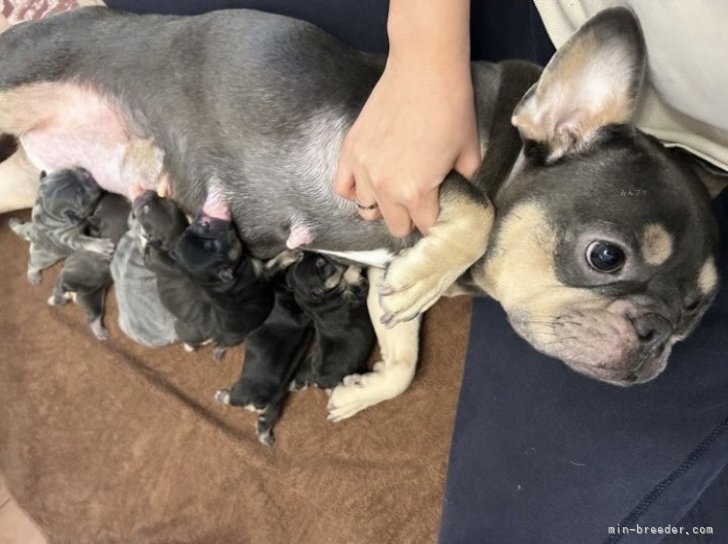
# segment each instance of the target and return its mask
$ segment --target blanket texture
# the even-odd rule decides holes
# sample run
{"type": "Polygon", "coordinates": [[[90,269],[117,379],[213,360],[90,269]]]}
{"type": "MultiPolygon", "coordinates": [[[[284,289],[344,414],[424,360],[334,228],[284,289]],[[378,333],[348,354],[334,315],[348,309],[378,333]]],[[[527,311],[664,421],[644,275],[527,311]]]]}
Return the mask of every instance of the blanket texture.
{"type": "Polygon", "coordinates": [[[106,319],[112,338],[103,344],[94,339],[76,306],[47,307],[46,303],[59,267],[45,272],[41,286],[30,286],[24,278],[28,247],[7,228],[8,216],[0,216],[0,284],[3,288],[0,316],[0,469],[14,498],[47,533],[49,542],[66,543],[298,543],[434,543],[439,522],[446,465],[470,319],[470,301],[465,298],[443,300],[427,314],[424,325],[421,362],[413,386],[401,396],[336,425],[326,421],[326,395],[314,388],[292,395],[276,432],[278,441],[271,449],[260,445],[254,433],[254,413],[215,404],[212,396],[217,388],[230,385],[239,374],[242,349],[231,350],[221,364],[213,361],[209,348],[187,355],[179,345],[153,350],[128,341],[117,327],[113,293],[106,319]]]}

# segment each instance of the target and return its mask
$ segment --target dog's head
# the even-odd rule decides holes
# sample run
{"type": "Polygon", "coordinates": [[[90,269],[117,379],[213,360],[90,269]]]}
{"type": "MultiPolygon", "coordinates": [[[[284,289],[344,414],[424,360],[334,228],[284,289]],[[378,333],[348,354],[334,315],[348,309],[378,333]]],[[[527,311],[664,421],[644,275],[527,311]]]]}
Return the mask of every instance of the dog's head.
{"type": "Polygon", "coordinates": [[[41,181],[38,192],[38,196],[45,213],[58,220],[66,222],[80,223],[92,214],[102,195],[103,191],[88,171],[81,168],[59,170],[47,175],[41,173],[41,181]]]}
{"type": "Polygon", "coordinates": [[[229,220],[211,217],[201,212],[180,237],[174,252],[175,259],[187,272],[194,280],[206,284],[214,284],[225,285],[233,283],[238,267],[244,255],[244,248],[233,222],[229,220]]]}
{"type": "Polygon", "coordinates": [[[645,72],[646,55],[644,41],[638,23],[628,9],[605,10],[588,22],[560,49],[515,110],[512,119],[523,139],[523,149],[509,176],[493,197],[498,214],[487,254],[474,273],[477,284],[502,304],[515,330],[540,351],[559,358],[579,372],[620,386],[649,381],[663,371],[672,346],[692,331],[714,297],[717,284],[717,228],[707,192],[694,172],[673,152],[629,123],[645,72]]]}
{"type": "Polygon", "coordinates": [[[99,238],[108,238],[117,243],[128,229],[128,218],[131,208],[128,201],[124,196],[111,193],[107,193],[102,196],[95,209],[93,214],[88,217],[89,234],[99,238]]]}
{"type": "Polygon", "coordinates": [[[288,285],[296,294],[297,299],[309,304],[318,305],[331,300],[350,297],[361,292],[366,285],[366,281],[360,268],[356,266],[347,266],[320,254],[310,253],[305,253],[301,260],[288,268],[286,278],[288,285]]]}
{"type": "Polygon", "coordinates": [[[172,249],[176,241],[182,234],[187,227],[189,223],[184,213],[176,203],[170,199],[161,197],[154,191],[145,191],[132,201],[132,210],[141,228],[146,244],[168,251],[172,249]]]}

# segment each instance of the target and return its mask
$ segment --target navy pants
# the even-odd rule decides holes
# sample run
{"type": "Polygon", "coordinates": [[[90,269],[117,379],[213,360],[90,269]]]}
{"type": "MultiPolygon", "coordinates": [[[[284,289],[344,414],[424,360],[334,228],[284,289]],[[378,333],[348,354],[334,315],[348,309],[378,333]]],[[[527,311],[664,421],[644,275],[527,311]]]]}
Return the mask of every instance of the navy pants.
{"type": "MultiPolygon", "coordinates": [[[[557,361],[540,354],[514,334],[497,302],[486,300],[475,301],[470,343],[451,451],[440,536],[440,544],[522,544],[675,543],[680,542],[728,544],[728,477],[720,474],[728,460],[728,289],[724,288],[702,324],[689,340],[676,346],[668,370],[653,383],[626,389],[602,384],[576,374],[557,361]],[[666,528],[686,531],[689,535],[664,537],[666,528]],[[693,533],[711,525],[714,536],[693,533]]],[[[195,14],[214,9],[246,7],[284,14],[311,21],[356,48],[385,53],[387,0],[107,0],[110,7],[143,13],[195,14]]],[[[519,58],[545,64],[554,50],[532,4],[525,0],[473,0],[471,14],[472,57],[495,61],[506,58],[519,58]]],[[[721,217],[724,236],[728,238],[728,194],[715,205],[721,217]]],[[[720,269],[728,276],[728,259],[724,252],[720,269]]]]}

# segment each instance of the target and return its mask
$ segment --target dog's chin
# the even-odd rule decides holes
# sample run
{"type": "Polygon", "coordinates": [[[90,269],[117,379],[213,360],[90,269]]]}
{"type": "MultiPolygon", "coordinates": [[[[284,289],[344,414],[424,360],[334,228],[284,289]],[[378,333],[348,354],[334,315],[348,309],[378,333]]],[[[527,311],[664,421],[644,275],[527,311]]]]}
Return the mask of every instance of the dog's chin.
{"type": "Polygon", "coordinates": [[[624,387],[643,384],[652,381],[662,373],[666,367],[671,348],[665,345],[659,354],[642,357],[641,362],[633,363],[634,357],[626,362],[623,366],[618,363],[616,367],[612,368],[595,366],[582,361],[574,361],[564,360],[562,361],[575,371],[590,378],[613,385],[624,387]]]}
{"type": "Polygon", "coordinates": [[[642,350],[636,333],[629,320],[611,313],[605,313],[605,319],[587,326],[579,324],[580,332],[576,333],[573,326],[537,325],[529,325],[527,321],[522,319],[509,319],[516,333],[540,352],[560,360],[576,372],[599,381],[624,387],[648,382],[656,378],[665,369],[672,345],[672,341],[648,351],[642,350]]]}

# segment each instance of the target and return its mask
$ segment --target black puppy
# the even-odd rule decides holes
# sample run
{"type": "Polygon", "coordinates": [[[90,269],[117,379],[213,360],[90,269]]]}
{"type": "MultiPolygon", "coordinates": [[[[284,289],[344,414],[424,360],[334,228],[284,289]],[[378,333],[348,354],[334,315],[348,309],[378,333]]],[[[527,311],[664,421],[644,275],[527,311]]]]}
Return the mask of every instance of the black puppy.
{"type": "Polygon", "coordinates": [[[262,265],[247,255],[232,222],[200,214],[190,226],[180,208],[171,200],[161,197],[149,190],[133,201],[133,209],[147,237],[145,260],[147,266],[157,274],[157,286],[162,303],[176,318],[175,328],[180,339],[193,349],[210,341],[215,343],[215,359],[221,358],[226,348],[242,343],[247,334],[262,324],[271,311],[274,301],[273,286],[262,276],[262,265]]]}
{"type": "Polygon", "coordinates": [[[76,251],[84,250],[109,256],[113,253],[114,243],[108,239],[93,238],[86,235],[87,219],[94,211],[102,195],[102,190],[88,171],[81,168],[59,170],[48,175],[42,174],[37,198],[32,210],[32,221],[25,223],[16,218],[11,218],[9,225],[16,234],[30,242],[29,259],[27,274],[29,282],[36,284],[41,281],[41,271],[76,251]]]}
{"type": "Polygon", "coordinates": [[[283,406],[289,387],[307,352],[314,332],[312,321],[309,315],[300,308],[296,302],[292,291],[285,283],[283,275],[276,280],[275,303],[273,310],[264,323],[247,337],[245,344],[245,359],[240,378],[231,388],[218,390],[215,396],[218,403],[244,407],[259,413],[256,428],[256,433],[261,443],[271,445],[274,439],[272,432],[273,427],[280,418],[283,406]]]}
{"type": "Polygon", "coordinates": [[[289,268],[286,275],[288,284],[293,290],[296,302],[314,320],[316,344],[313,354],[303,363],[296,376],[293,386],[296,390],[312,383],[324,389],[331,389],[340,384],[345,376],[366,371],[366,363],[375,343],[375,334],[367,307],[368,284],[359,267],[343,265],[321,255],[309,253],[299,262],[289,268]]]}
{"type": "MultiPolygon", "coordinates": [[[[56,282],[53,294],[48,301],[49,306],[63,304],[73,299],[84,311],[88,324],[98,340],[108,339],[108,332],[103,326],[103,317],[106,293],[112,282],[110,267],[110,257],[102,254],[81,250],[73,253],[66,260],[56,282]]],[[[106,193],[101,198],[93,214],[88,219],[88,234],[96,238],[109,239],[116,245],[127,230],[127,222],[131,207],[126,198],[119,195],[106,193]]]]}

